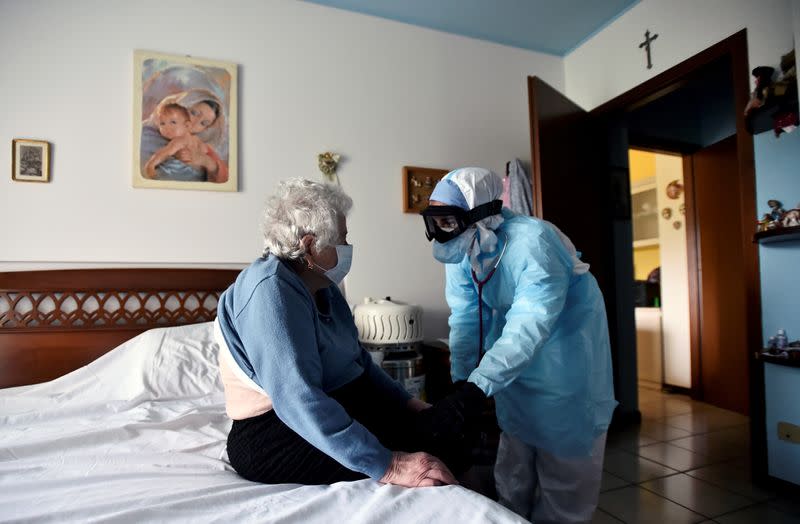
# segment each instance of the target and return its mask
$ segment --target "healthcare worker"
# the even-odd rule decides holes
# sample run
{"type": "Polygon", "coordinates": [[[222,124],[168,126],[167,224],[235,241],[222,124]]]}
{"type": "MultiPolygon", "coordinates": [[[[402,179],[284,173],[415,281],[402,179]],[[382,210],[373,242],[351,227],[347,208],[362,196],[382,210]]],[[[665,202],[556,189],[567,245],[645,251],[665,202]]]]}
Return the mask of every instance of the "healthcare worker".
{"type": "Polygon", "coordinates": [[[534,522],[590,522],[598,501],[607,428],[615,407],[607,321],[602,294],[587,264],[581,262],[572,242],[552,224],[533,217],[516,215],[501,206],[502,180],[493,172],[479,168],[464,168],[450,172],[434,187],[429,206],[422,214],[435,259],[446,264],[446,298],[451,309],[450,328],[451,373],[461,390],[494,398],[501,433],[495,469],[495,481],[500,503],[534,522]]]}

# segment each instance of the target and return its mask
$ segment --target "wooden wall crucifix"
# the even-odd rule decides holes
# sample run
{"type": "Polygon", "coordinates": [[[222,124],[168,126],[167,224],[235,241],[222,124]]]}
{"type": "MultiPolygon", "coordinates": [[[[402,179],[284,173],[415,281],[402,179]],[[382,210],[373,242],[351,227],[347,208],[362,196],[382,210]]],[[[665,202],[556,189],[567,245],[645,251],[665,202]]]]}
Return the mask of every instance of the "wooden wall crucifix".
{"type": "Polygon", "coordinates": [[[646,52],[647,60],[647,69],[652,69],[651,52],[651,44],[658,36],[658,34],[654,34],[651,38],[649,28],[645,33],[645,41],[639,44],[639,48],[645,48],[646,52]]]}

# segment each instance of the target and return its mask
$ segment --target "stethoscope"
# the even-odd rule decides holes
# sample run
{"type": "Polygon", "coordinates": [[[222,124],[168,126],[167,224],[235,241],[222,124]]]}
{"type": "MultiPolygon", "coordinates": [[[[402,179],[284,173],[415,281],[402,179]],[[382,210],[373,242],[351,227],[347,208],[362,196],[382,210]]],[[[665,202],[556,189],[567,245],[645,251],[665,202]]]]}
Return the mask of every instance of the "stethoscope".
{"type": "MultiPolygon", "coordinates": [[[[472,278],[478,288],[478,302],[479,324],[479,357],[477,363],[479,365],[485,353],[484,348],[483,319],[483,310],[482,293],[484,285],[490,280],[495,273],[504,254],[508,245],[507,235],[503,234],[504,240],[504,244],[500,254],[497,258],[488,274],[482,279],[478,278],[474,268],[471,271],[472,278]]],[[[477,238],[477,234],[473,239],[470,245],[470,253],[477,238]]]]}

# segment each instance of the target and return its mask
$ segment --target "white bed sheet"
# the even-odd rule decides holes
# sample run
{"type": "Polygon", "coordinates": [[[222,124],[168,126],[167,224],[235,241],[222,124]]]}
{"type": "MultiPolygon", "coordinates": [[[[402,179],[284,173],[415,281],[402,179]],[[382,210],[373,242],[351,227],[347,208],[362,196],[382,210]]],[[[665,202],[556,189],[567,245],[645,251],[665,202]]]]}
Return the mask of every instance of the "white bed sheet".
{"type": "Polygon", "coordinates": [[[408,489],[367,480],[338,483],[330,486],[268,485],[252,483],[237,476],[227,461],[225,442],[230,423],[225,414],[223,395],[216,368],[216,346],[213,342],[211,323],[147,331],[83,368],[45,384],[0,390],[0,522],[284,522],[321,523],[342,522],[365,523],[508,523],[526,522],[490,499],[458,486],[408,489]]]}

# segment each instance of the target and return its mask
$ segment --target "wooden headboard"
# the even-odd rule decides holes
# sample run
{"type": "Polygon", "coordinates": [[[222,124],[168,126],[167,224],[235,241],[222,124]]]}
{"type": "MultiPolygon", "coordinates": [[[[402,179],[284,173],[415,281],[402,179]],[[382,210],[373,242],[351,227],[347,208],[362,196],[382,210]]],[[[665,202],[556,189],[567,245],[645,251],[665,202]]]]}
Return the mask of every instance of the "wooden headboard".
{"type": "Polygon", "coordinates": [[[44,382],[60,376],[87,364],[135,335],[152,328],[204,322],[215,319],[218,297],[237,277],[239,270],[195,269],[95,269],[0,272],[0,388],[44,382]]]}

